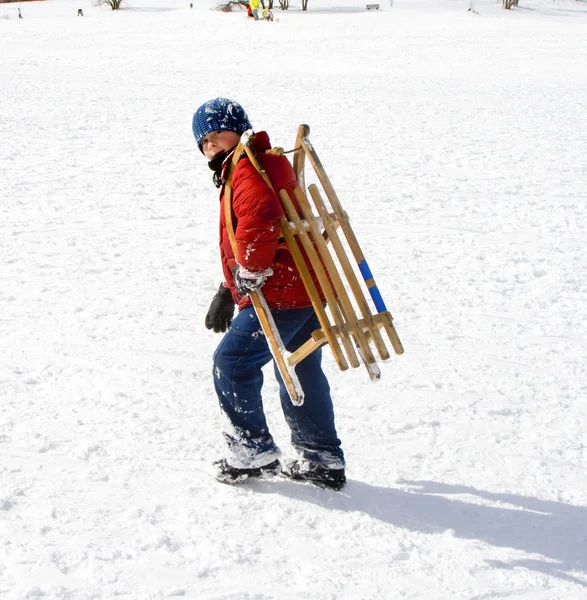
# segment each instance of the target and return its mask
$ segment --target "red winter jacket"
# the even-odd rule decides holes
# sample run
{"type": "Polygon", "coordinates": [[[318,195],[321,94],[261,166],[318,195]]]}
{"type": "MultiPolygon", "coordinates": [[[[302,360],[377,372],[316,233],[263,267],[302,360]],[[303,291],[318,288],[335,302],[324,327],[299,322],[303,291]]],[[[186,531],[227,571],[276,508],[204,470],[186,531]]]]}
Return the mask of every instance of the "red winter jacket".
{"type": "MultiPolygon", "coordinates": [[[[220,249],[225,285],[230,288],[233,298],[240,309],[252,304],[248,296],[240,297],[235,290],[232,271],[236,262],[251,271],[261,271],[270,267],[273,271],[261,290],[269,306],[276,309],[287,309],[309,307],[311,303],[291,254],[284,240],[280,237],[279,220],[284,213],[278,196],[266,183],[246,156],[239,161],[234,170],[232,180],[232,196],[233,224],[237,245],[237,255],[235,259],[227,231],[224,210],[224,185],[220,192],[220,249]]],[[[263,153],[271,147],[267,132],[258,132],[254,139],[254,149],[275,190],[285,189],[290,193],[298,184],[294,171],[287,157],[263,153]]],[[[224,176],[232,155],[225,160],[223,171],[224,176]]],[[[315,281],[313,270],[308,266],[315,281]]]]}

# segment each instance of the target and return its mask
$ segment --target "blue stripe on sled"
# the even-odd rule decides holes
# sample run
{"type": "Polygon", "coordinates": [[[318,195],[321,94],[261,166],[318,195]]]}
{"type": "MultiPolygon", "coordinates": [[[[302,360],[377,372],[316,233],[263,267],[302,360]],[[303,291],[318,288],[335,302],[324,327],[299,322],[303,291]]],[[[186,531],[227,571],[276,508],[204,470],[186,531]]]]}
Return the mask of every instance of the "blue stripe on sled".
{"type": "Polygon", "coordinates": [[[378,312],[386,311],[386,306],[380,293],[377,286],[374,283],[373,279],[372,274],[366,260],[362,260],[358,265],[360,271],[365,281],[368,282],[368,289],[370,293],[372,299],[378,312]]]}

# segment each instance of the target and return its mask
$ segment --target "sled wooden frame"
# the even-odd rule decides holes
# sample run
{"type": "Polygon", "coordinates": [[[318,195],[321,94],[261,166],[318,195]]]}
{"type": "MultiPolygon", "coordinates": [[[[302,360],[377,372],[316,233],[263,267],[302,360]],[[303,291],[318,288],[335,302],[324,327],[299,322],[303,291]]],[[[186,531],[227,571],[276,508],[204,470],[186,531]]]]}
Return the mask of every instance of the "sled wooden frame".
{"type": "MultiPolygon", "coordinates": [[[[404,350],[395,328],[392,316],[387,309],[345,212],[309,139],[309,125],[299,125],[292,164],[300,185],[293,190],[293,200],[285,189],[276,190],[285,214],[279,221],[281,233],[288,246],[322,328],[313,331],[310,339],[292,354],[286,351],[261,291],[251,292],[250,297],[272,353],[293,403],[298,405],[303,403],[303,392],[295,371],[295,366],[314,351],[326,344],[330,346],[338,366],[342,371],[364,364],[372,381],[380,378],[380,371],[369,343],[374,345],[381,360],[388,360],[390,355],[381,332],[385,332],[396,354],[402,354],[404,350]],[[307,187],[313,203],[313,208],[306,193],[304,168],[306,157],[313,168],[331,207],[330,213],[316,184],[307,187]],[[308,257],[326,301],[330,318],[306,264],[302,249],[308,257]],[[367,289],[377,312],[373,314],[362,288],[367,289]],[[352,254],[352,260],[348,255],[339,231],[341,231],[352,254]],[[357,275],[357,269],[362,277],[362,284],[357,275]],[[335,256],[342,271],[338,269],[335,256]],[[295,208],[294,199],[300,211],[295,208]]],[[[236,257],[236,242],[233,225],[232,202],[232,173],[244,152],[267,184],[274,189],[252,147],[253,134],[250,129],[241,138],[226,173],[224,204],[226,226],[233,251],[236,257]]]]}

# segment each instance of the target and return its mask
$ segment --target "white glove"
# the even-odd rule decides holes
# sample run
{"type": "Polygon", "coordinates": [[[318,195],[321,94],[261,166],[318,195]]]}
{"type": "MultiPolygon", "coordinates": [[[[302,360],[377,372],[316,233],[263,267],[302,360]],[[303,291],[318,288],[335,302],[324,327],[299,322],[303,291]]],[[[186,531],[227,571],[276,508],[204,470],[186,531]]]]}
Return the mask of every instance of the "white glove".
{"type": "Polygon", "coordinates": [[[240,296],[244,296],[261,288],[264,284],[269,276],[274,275],[271,267],[262,271],[251,271],[242,266],[237,263],[232,271],[236,290],[240,296]]]}

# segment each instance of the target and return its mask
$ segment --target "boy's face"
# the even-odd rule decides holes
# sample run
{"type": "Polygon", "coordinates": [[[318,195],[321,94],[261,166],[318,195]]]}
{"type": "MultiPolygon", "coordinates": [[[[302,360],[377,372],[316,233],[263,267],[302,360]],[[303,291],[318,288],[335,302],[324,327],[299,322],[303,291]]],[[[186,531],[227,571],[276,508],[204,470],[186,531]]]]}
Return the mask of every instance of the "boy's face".
{"type": "Polygon", "coordinates": [[[208,160],[212,160],[218,154],[225,151],[232,150],[239,142],[241,136],[235,132],[231,131],[223,130],[212,132],[202,138],[201,146],[204,154],[208,160]]]}

